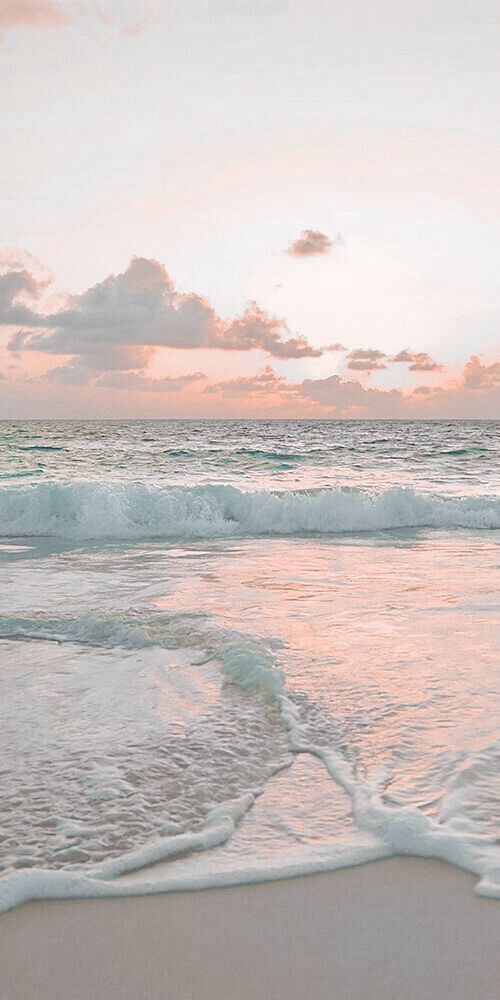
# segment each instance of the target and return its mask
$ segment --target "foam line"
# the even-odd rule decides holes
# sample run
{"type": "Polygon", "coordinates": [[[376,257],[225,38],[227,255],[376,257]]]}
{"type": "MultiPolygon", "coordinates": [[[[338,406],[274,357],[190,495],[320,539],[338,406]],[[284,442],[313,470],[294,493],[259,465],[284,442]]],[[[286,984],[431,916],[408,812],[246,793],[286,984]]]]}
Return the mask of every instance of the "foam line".
{"type": "MultiPolygon", "coordinates": [[[[295,754],[309,754],[321,760],[330,776],[350,797],[356,831],[353,836],[339,838],[319,848],[312,845],[280,855],[278,859],[256,859],[254,863],[215,872],[210,865],[210,849],[228,841],[254,802],[261,789],[223,803],[212,810],[199,830],[157,839],[136,850],[89,867],[60,871],[50,871],[32,868],[7,874],[0,879],[0,910],[12,908],[27,900],[101,896],[122,896],[233,885],[332,870],[398,855],[441,859],[476,875],[478,894],[500,899],[500,847],[493,837],[468,834],[430,817],[417,808],[388,806],[383,801],[380,784],[383,778],[370,782],[358,774],[349,762],[331,748],[316,745],[307,739],[301,724],[300,711],[285,689],[285,681],[271,647],[257,638],[219,631],[219,638],[207,652],[207,658],[217,660],[227,682],[272,698],[279,707],[283,724],[288,733],[290,751],[295,754]],[[123,880],[122,876],[158,862],[178,858],[185,853],[190,856],[178,861],[174,872],[162,872],[155,878],[123,880]],[[193,853],[197,855],[196,864],[190,868],[193,853]]],[[[35,621],[36,638],[67,636],[68,641],[77,641],[75,634],[82,634],[84,619],[35,621]]],[[[92,642],[127,641],[127,624],[125,620],[97,619],[92,642]]],[[[153,619],[154,632],[147,633],[147,623],[134,623],[134,641],[158,642],[159,619],[153,619]]],[[[25,634],[30,629],[13,619],[13,628],[25,634]]],[[[175,617],[162,619],[164,628],[171,629],[175,617]]],[[[193,617],[186,615],[180,620],[181,636],[185,617],[192,625],[193,617]]],[[[0,622],[0,634],[9,620],[0,622]]]]}
{"type": "Polygon", "coordinates": [[[159,538],[174,539],[269,535],[290,536],[311,533],[337,534],[411,528],[458,528],[491,529],[500,527],[500,499],[491,497],[448,497],[419,493],[411,488],[392,488],[376,494],[337,488],[296,492],[242,491],[230,486],[155,489],[133,484],[74,483],[70,484],[42,483],[33,486],[0,487],[0,534],[7,537],[30,536],[55,536],[81,539],[104,538],[159,538]]]}

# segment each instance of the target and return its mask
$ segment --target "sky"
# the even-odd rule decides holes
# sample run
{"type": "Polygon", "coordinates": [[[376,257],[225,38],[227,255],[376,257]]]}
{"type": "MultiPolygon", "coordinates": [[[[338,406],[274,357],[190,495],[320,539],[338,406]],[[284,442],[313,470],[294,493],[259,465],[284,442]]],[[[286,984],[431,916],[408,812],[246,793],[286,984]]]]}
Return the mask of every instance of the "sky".
{"type": "Polygon", "coordinates": [[[312,417],[500,418],[500,6],[489,0],[379,0],[84,0],[0,0],[0,418],[105,417],[312,417]]]}

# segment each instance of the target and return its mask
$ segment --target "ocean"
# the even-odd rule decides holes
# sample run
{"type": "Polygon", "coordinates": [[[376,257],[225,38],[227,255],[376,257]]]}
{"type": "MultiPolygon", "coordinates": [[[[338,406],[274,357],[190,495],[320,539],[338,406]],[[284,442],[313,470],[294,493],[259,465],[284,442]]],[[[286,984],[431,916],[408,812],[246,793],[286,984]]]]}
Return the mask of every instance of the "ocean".
{"type": "Polygon", "coordinates": [[[0,422],[0,818],[0,909],[8,909],[28,899],[138,894],[260,881],[354,865],[396,855],[440,858],[475,874],[479,894],[500,898],[500,676],[499,633],[500,421],[62,421],[0,422]]]}

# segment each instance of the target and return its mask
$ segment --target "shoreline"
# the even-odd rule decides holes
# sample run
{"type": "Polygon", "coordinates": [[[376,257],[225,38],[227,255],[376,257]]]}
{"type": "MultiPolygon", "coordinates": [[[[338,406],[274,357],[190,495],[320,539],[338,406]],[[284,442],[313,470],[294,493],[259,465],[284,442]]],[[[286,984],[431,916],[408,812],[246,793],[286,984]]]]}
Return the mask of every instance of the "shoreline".
{"type": "Polygon", "coordinates": [[[304,1000],[472,1000],[490,1000],[496,994],[500,973],[500,906],[493,900],[479,898],[474,892],[475,877],[437,860],[393,858],[337,871],[254,885],[128,898],[31,902],[0,916],[0,964],[4,1000],[304,1000]]]}

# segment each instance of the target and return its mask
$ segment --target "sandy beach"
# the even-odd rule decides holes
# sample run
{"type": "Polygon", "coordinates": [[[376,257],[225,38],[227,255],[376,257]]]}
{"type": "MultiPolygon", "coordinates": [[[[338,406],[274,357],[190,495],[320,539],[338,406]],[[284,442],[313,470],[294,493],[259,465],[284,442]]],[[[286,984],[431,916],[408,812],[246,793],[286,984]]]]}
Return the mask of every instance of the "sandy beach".
{"type": "Polygon", "coordinates": [[[430,1000],[489,1000],[496,995],[500,973],[500,905],[474,895],[474,878],[440,862],[393,859],[335,873],[238,888],[127,899],[30,903],[0,917],[1,1000],[264,1000],[303,1000],[430,1000]]]}
{"type": "Polygon", "coordinates": [[[498,1],[315,0],[0,0],[0,644],[0,1000],[500,1000],[500,349],[500,18],[498,1]]]}

